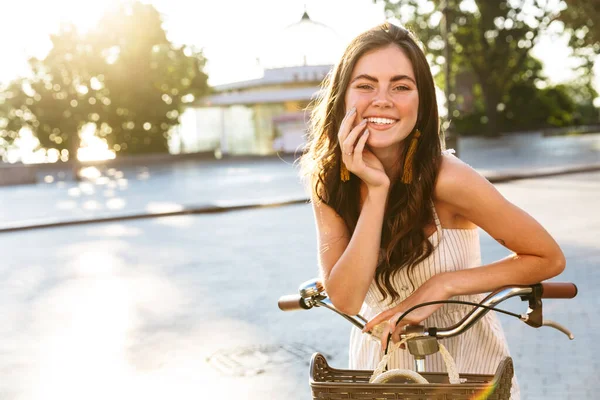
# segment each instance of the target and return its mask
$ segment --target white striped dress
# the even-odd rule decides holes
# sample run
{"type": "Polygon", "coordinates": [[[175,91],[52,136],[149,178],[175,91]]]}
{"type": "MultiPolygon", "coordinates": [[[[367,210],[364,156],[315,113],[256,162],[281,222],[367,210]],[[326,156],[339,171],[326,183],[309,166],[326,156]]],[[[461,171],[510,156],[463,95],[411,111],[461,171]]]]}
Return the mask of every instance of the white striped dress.
{"type": "MultiPolygon", "coordinates": [[[[509,354],[506,340],[498,319],[494,312],[489,312],[477,323],[463,334],[447,339],[443,339],[441,343],[446,347],[454,359],[459,373],[494,374],[500,361],[509,354]]],[[[434,275],[444,272],[481,266],[479,235],[477,229],[450,229],[442,228],[434,206],[433,211],[437,230],[429,238],[434,247],[432,254],[426,259],[415,266],[411,273],[412,280],[417,288],[434,275]]],[[[372,339],[353,326],[350,338],[349,369],[374,370],[383,355],[380,343],[372,339]]],[[[393,283],[400,295],[400,299],[389,305],[389,298],[384,302],[375,282],[371,284],[360,312],[368,321],[379,313],[393,307],[411,294],[413,290],[405,268],[393,277],[393,283]]],[[[422,323],[426,326],[447,327],[458,322],[472,307],[467,305],[453,304],[445,304],[422,323]]],[[[397,350],[388,364],[388,369],[414,369],[414,359],[407,350],[397,350]]],[[[426,372],[447,372],[440,353],[425,358],[426,372]]],[[[484,295],[458,296],[452,299],[480,302],[484,295]]],[[[519,391],[515,377],[512,382],[511,399],[519,399],[519,391]]]]}

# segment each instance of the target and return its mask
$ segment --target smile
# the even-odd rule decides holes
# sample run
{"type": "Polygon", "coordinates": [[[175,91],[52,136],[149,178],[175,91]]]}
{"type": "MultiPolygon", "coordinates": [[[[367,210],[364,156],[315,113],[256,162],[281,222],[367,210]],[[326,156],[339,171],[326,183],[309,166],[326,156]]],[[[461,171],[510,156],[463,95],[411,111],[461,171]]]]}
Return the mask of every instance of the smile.
{"type": "Polygon", "coordinates": [[[369,117],[371,118],[367,118],[368,125],[376,129],[387,129],[391,126],[397,122],[397,120],[393,119],[378,117],[369,117]]]}

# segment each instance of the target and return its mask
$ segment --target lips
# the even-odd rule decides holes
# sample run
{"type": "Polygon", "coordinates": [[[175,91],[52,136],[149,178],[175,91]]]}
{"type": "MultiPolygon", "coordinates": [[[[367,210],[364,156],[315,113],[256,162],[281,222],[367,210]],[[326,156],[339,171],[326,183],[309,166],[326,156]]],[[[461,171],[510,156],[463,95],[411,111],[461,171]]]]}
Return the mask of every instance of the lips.
{"type": "Polygon", "coordinates": [[[377,130],[386,130],[395,125],[398,121],[397,119],[384,117],[367,117],[367,126],[370,128],[377,130]]]}

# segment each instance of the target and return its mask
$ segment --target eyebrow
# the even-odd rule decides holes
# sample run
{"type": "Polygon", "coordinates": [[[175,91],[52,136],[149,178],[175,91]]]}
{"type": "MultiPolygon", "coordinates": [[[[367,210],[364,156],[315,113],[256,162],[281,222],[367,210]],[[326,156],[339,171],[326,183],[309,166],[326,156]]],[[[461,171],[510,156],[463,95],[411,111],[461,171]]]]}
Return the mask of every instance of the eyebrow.
{"type": "MultiPolygon", "coordinates": [[[[391,78],[390,82],[396,82],[402,80],[410,80],[413,84],[417,85],[416,84],[415,80],[411,77],[407,75],[396,75],[391,78]]],[[[378,79],[374,77],[367,74],[361,74],[354,78],[350,83],[352,83],[360,79],[364,79],[377,83],[378,79]]]]}

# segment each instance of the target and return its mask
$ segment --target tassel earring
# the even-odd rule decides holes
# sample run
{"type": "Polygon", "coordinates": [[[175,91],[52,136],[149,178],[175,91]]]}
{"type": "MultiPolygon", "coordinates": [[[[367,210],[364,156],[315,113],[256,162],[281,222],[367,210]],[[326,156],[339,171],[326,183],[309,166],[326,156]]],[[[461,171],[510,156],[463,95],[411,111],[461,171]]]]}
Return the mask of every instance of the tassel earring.
{"type": "Polygon", "coordinates": [[[340,178],[342,182],[346,182],[349,181],[350,177],[350,175],[349,171],[342,160],[340,160],[340,178]]]}
{"type": "Polygon", "coordinates": [[[413,161],[417,146],[418,146],[418,139],[421,135],[421,131],[417,128],[414,133],[409,146],[405,159],[402,178],[402,183],[407,184],[411,184],[413,177],[413,161]]]}

